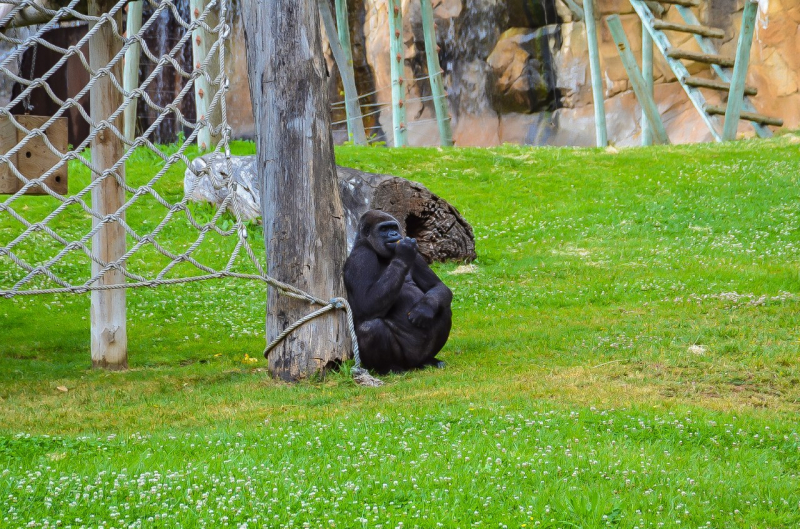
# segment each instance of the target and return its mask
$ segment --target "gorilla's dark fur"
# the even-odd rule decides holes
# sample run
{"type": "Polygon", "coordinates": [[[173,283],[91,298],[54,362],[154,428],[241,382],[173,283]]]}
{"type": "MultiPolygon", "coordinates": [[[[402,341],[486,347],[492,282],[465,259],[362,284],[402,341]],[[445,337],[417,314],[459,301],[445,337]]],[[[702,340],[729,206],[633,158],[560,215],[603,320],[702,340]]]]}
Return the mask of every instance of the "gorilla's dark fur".
{"type": "Polygon", "coordinates": [[[429,365],[442,365],[435,357],[447,341],[452,323],[451,301],[453,293],[435,274],[418,252],[416,240],[401,236],[399,222],[386,212],[371,210],[362,215],[353,249],[344,266],[344,279],[349,302],[352,308],[362,363],[366,367],[382,373],[392,371],[397,372],[429,365]]]}

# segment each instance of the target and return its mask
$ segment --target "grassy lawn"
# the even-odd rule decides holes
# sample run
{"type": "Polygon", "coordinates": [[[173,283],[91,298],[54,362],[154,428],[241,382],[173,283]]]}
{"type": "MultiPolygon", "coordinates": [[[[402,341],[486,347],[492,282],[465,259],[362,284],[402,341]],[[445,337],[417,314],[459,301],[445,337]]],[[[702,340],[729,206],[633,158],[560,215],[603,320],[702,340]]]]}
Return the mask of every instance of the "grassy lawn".
{"type": "MultiPolygon", "coordinates": [[[[89,370],[89,298],[64,295],[0,299],[0,527],[304,527],[795,528],[800,526],[800,144],[792,135],[773,140],[606,151],[591,149],[388,149],[344,147],[337,150],[338,164],[417,179],[455,205],[474,226],[479,257],[474,267],[438,264],[435,269],[454,291],[454,331],[442,355],[449,367],[385,377],[387,385],[378,389],[359,388],[343,373],[318,381],[289,385],[270,380],[263,357],[264,285],[233,280],[129,291],[130,371],[114,373],[89,370]]],[[[151,231],[166,211],[155,199],[145,199],[127,218],[137,230],[151,231]]],[[[52,227],[69,239],[87,233],[89,220],[77,206],[53,220],[52,227]]],[[[180,214],[158,240],[176,252],[189,246],[197,237],[180,214]]],[[[198,252],[205,262],[220,267],[234,246],[213,233],[198,252]]],[[[162,161],[143,150],[128,167],[128,180],[141,185],[162,161]]],[[[54,206],[49,198],[27,197],[13,206],[29,220],[41,220],[54,206]]],[[[183,169],[176,166],[156,188],[168,201],[181,200],[183,169]]],[[[33,260],[57,248],[40,233],[17,251],[33,260]]],[[[76,256],[58,265],[59,273],[76,281],[86,276],[87,259],[76,256]]],[[[131,268],[152,275],[167,263],[152,252],[134,257],[131,268]]],[[[21,231],[20,223],[0,214],[0,242],[5,243],[21,231]]],[[[0,282],[5,288],[23,275],[1,258],[0,282]]],[[[88,183],[88,172],[73,164],[70,175],[73,192],[88,183]]],[[[198,218],[212,218],[210,209],[192,206],[198,218]]],[[[252,229],[255,248],[264,255],[257,228],[252,229]]],[[[234,152],[253,152],[252,144],[240,143],[234,152]]]]}

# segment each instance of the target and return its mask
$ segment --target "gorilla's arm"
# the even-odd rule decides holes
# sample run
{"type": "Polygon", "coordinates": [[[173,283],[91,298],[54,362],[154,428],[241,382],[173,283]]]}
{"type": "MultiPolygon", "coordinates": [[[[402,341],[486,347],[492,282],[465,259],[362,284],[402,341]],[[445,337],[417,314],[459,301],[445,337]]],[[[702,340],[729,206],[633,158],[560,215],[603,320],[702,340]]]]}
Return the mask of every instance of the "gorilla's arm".
{"type": "Polygon", "coordinates": [[[361,319],[371,319],[384,316],[395,303],[404,283],[404,279],[408,271],[410,264],[396,256],[391,259],[390,263],[382,273],[378,257],[372,249],[364,246],[354,248],[345,271],[345,284],[351,286],[349,294],[351,305],[361,319]]]}
{"type": "Polygon", "coordinates": [[[425,294],[423,298],[419,300],[409,314],[409,319],[415,326],[427,328],[444,307],[450,307],[452,300],[452,292],[435,274],[421,256],[417,256],[412,273],[412,278],[417,285],[425,294]]]}

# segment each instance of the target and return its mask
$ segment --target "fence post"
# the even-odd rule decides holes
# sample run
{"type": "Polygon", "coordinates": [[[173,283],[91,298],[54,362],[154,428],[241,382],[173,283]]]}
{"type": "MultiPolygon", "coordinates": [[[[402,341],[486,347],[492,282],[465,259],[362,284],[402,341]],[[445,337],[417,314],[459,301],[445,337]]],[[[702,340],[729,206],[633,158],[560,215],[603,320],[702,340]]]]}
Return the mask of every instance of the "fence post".
{"type": "Polygon", "coordinates": [[[349,47],[349,34],[347,40],[348,48],[344,48],[340,42],[341,34],[341,26],[339,30],[339,35],[337,39],[337,32],[332,13],[330,9],[329,0],[319,0],[320,13],[328,40],[342,79],[345,95],[345,105],[347,118],[348,136],[356,145],[367,145],[367,141],[361,111],[352,65],[352,59],[349,47]]]}
{"type": "Polygon", "coordinates": [[[598,44],[594,8],[594,0],[584,0],[585,22],[590,63],[593,98],[595,118],[596,138],[596,145],[599,147],[607,147],[607,134],[605,114],[602,75],[600,68],[598,44]]]}
{"type": "Polygon", "coordinates": [[[394,143],[395,147],[407,147],[407,131],[405,101],[405,82],[403,78],[404,70],[403,25],[402,9],[400,0],[388,0],[389,9],[390,51],[390,60],[391,70],[394,143]]]}
{"type": "MultiPolygon", "coordinates": [[[[125,54],[124,69],[124,90],[129,93],[137,88],[139,83],[139,68],[141,49],[141,45],[137,42],[129,47],[125,54]]],[[[128,4],[126,27],[127,38],[129,39],[136,35],[141,29],[142,23],[143,0],[135,0],[128,4]]],[[[124,136],[129,141],[133,141],[135,137],[138,98],[133,98],[124,112],[124,136]]]]}
{"type": "MultiPolygon", "coordinates": [[[[653,63],[653,40],[643,21],[642,26],[642,74],[647,88],[647,92],[653,97],[654,93],[653,63]]],[[[642,137],[642,145],[649,146],[653,144],[653,131],[642,107],[641,121],[642,137]]]]}
{"type": "Polygon", "coordinates": [[[443,85],[443,73],[439,61],[432,4],[431,0],[421,0],[421,13],[425,43],[425,48],[432,95],[440,134],[440,142],[442,146],[453,146],[451,123],[451,118],[449,114],[445,91],[443,85]]]}
{"type": "MultiPolygon", "coordinates": [[[[210,61],[203,75],[199,76],[194,83],[197,118],[198,121],[208,118],[208,126],[200,129],[197,136],[198,145],[201,151],[213,149],[220,139],[220,134],[213,135],[211,128],[220,124],[221,120],[221,106],[218,102],[212,115],[208,115],[208,110],[216,93],[216,87],[206,79],[206,73],[213,82],[219,75],[219,62],[218,57],[210,61]]],[[[193,29],[192,36],[193,64],[195,69],[200,69],[214,43],[214,34],[210,33],[201,26],[193,29]]],[[[218,17],[213,8],[208,9],[209,0],[190,0],[191,21],[193,22],[201,17],[205,10],[209,10],[203,22],[210,28],[215,28],[219,22],[218,17]]],[[[218,48],[217,53],[225,53],[224,46],[218,48]]]]}
{"type": "MultiPolygon", "coordinates": [[[[347,66],[339,66],[340,72],[347,69],[347,73],[342,73],[343,85],[344,83],[344,75],[350,75],[353,79],[353,84],[355,87],[355,77],[353,67],[352,44],[351,44],[347,4],[347,0],[335,0],[336,24],[339,42],[344,54],[344,59],[347,66]]],[[[351,109],[346,102],[346,106],[348,138],[354,141],[357,145],[361,144],[356,137],[352,121],[356,118],[363,128],[363,121],[360,110],[360,101],[356,100],[355,103],[357,105],[358,117],[351,113],[351,109]]],[[[345,85],[345,97],[347,101],[351,98],[347,95],[347,88],[345,85]]],[[[364,136],[364,144],[366,144],[366,133],[364,136]]],[[[358,97],[357,90],[354,97],[358,97]]],[[[334,37],[329,36],[329,41],[334,37]]]]}
{"type": "Polygon", "coordinates": [[[723,141],[734,140],[738,129],[743,102],[745,84],[749,61],[750,53],[759,5],[757,1],[746,0],[744,7],[733,72],[731,78],[722,136],[723,141]]]}
{"type": "MultiPolygon", "coordinates": [[[[107,216],[116,214],[125,202],[125,190],[121,184],[125,177],[124,165],[115,172],[107,172],[123,155],[123,142],[107,128],[102,128],[93,139],[91,146],[91,162],[96,171],[92,173],[92,180],[102,180],[92,191],[92,208],[101,215],[102,219],[93,218],[93,227],[104,224],[92,238],[92,251],[95,258],[106,264],[118,261],[126,252],[126,235],[122,224],[116,220],[109,220],[107,216]]],[[[92,290],[91,295],[91,354],[93,367],[112,369],[126,369],[127,365],[126,294],[124,288],[104,290],[92,290]]],[[[103,76],[96,81],[90,92],[90,110],[93,128],[97,128],[122,105],[123,96],[114,86],[109,76],[103,76]]],[[[101,20],[99,29],[89,40],[90,67],[94,71],[107,67],[121,49],[122,43],[115,36],[115,31],[109,20],[101,20]]],[[[126,279],[120,269],[110,269],[94,286],[124,285],[126,279]]],[[[108,12],[115,4],[114,0],[90,0],[88,6],[89,16],[99,17],[108,12]]],[[[109,74],[119,80],[122,74],[122,61],[118,62],[109,69],[109,74]]],[[[92,261],[92,276],[98,274],[105,266],[92,261]]],[[[118,28],[122,26],[122,9],[114,16],[118,28]]],[[[119,118],[114,124],[118,129],[121,124],[119,118]]]]}

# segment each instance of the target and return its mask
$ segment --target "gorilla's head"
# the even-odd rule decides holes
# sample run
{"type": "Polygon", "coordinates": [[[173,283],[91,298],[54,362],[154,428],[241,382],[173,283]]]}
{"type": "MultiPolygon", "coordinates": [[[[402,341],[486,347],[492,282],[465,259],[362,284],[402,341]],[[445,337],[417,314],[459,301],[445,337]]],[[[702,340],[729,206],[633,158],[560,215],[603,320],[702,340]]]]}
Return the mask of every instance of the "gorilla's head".
{"type": "Polygon", "coordinates": [[[359,222],[358,238],[368,241],[368,242],[376,253],[383,258],[389,258],[395,253],[396,245],[403,238],[399,223],[396,219],[387,213],[379,210],[370,210],[363,214],[359,222]]]}

